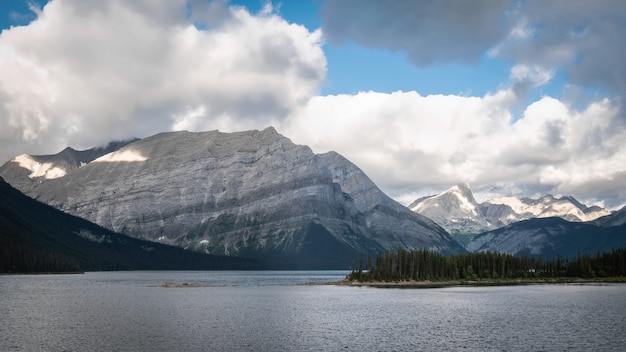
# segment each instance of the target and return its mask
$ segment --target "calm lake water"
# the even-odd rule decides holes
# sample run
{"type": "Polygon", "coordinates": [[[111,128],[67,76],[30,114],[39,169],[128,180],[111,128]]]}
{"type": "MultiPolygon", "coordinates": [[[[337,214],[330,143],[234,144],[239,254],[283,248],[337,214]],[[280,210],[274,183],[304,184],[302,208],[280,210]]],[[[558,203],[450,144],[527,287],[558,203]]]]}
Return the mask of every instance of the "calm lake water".
{"type": "Polygon", "coordinates": [[[381,289],[360,287],[293,285],[309,282],[339,281],[345,277],[345,272],[107,272],[76,275],[0,276],[0,351],[460,351],[626,351],[626,284],[589,285],[539,285],[496,287],[460,287],[429,289],[381,289]],[[209,287],[168,288],[157,287],[165,282],[198,283],[209,287]]]}

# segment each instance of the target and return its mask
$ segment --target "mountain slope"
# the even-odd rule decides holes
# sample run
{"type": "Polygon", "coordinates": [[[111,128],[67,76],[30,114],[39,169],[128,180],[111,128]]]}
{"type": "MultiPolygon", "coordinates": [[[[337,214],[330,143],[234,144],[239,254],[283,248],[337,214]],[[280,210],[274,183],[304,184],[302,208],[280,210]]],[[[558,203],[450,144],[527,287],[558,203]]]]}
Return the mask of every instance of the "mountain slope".
{"type": "Polygon", "coordinates": [[[209,255],[187,251],[180,248],[139,240],[115,233],[82,219],[61,212],[51,207],[27,197],[0,178],[0,272],[61,272],[107,270],[181,270],[200,269],[204,270],[227,269],[249,269],[266,267],[258,260],[209,255]]]}
{"type": "Polygon", "coordinates": [[[299,267],[316,267],[320,263],[328,263],[324,266],[347,268],[354,257],[373,253],[391,246],[414,248],[428,248],[448,253],[456,253],[465,251],[443,229],[421,215],[413,213],[386,197],[358,168],[336,153],[316,155],[306,146],[295,145],[272,129],[232,133],[208,132],[178,132],[164,133],[131,143],[90,163],[54,179],[37,178],[21,191],[69,213],[82,217],[118,232],[208,253],[271,258],[299,267]],[[327,251],[317,252],[318,245],[328,247],[327,251]]]}
{"type": "Polygon", "coordinates": [[[601,217],[593,221],[594,225],[605,227],[619,226],[625,224],[626,224],[626,206],[616,211],[611,214],[601,217]]]}
{"type": "Polygon", "coordinates": [[[554,257],[558,255],[569,257],[574,257],[579,254],[592,254],[605,252],[620,248],[626,248],[626,225],[610,227],[599,227],[590,223],[570,222],[560,218],[555,217],[551,218],[537,218],[514,223],[499,229],[483,233],[475,237],[466,247],[470,252],[483,251],[501,252],[516,255],[541,255],[545,257],[554,257]]]}

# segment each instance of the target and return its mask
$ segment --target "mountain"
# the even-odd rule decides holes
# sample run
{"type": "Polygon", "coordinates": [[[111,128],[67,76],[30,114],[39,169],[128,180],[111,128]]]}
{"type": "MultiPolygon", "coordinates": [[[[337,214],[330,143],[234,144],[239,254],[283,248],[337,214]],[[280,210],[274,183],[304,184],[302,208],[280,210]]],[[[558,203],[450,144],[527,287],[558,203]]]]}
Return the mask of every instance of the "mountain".
{"type": "Polygon", "coordinates": [[[428,218],[412,212],[383,194],[360,169],[337,153],[315,154],[306,146],[296,145],[270,127],[264,130],[229,133],[211,132],[177,132],[163,133],[133,142],[55,178],[33,175],[30,169],[5,174],[5,170],[14,170],[25,165],[15,158],[0,169],[0,175],[28,195],[71,214],[85,218],[109,229],[135,237],[171,244],[207,253],[260,258],[269,258],[290,268],[347,268],[355,258],[392,247],[426,248],[444,253],[459,253],[465,251],[447,232],[428,218]]]}
{"type": "Polygon", "coordinates": [[[32,155],[24,154],[17,156],[7,163],[0,167],[0,174],[5,180],[9,180],[12,185],[21,190],[31,188],[33,183],[65,176],[68,173],[81,167],[102,156],[115,151],[138,139],[133,139],[127,141],[111,142],[107,146],[92,148],[87,150],[79,151],[69,147],[56,154],[50,155],[32,155]]]}
{"type": "Polygon", "coordinates": [[[616,211],[611,214],[601,217],[593,221],[594,224],[598,226],[605,227],[619,226],[625,224],[626,224],[626,206],[616,211]]]}
{"type": "Polygon", "coordinates": [[[573,258],[580,254],[592,254],[607,252],[615,249],[626,248],[626,224],[609,227],[600,227],[591,223],[571,222],[557,217],[549,218],[536,218],[513,223],[502,228],[477,235],[466,247],[471,252],[484,251],[501,252],[516,255],[531,255],[547,257],[554,257],[558,255],[573,258]]]}
{"type": "Polygon", "coordinates": [[[493,206],[506,205],[510,207],[520,220],[534,218],[559,217],[572,222],[584,222],[593,220],[611,213],[607,210],[597,206],[588,207],[572,197],[567,197],[556,198],[551,195],[547,195],[537,199],[525,198],[520,199],[513,197],[498,198],[486,201],[482,205],[487,208],[493,206]]]}
{"type": "Polygon", "coordinates": [[[181,270],[200,269],[204,270],[227,269],[245,269],[264,268],[265,264],[257,260],[210,255],[187,251],[180,248],[136,239],[110,231],[83,219],[66,214],[49,206],[27,197],[0,178],[0,272],[69,272],[107,270],[181,270]]]}
{"type": "Polygon", "coordinates": [[[475,199],[470,189],[468,184],[459,184],[437,195],[418,199],[408,207],[413,211],[423,215],[433,220],[453,235],[460,243],[467,243],[474,234],[482,232],[487,229],[493,228],[493,225],[489,223],[480,206],[475,199]]]}
{"type": "Polygon", "coordinates": [[[459,184],[435,196],[421,198],[409,205],[410,209],[430,218],[439,224],[452,234],[460,242],[466,244],[475,234],[496,229],[512,223],[528,219],[538,218],[557,217],[574,222],[587,222],[609,214],[610,212],[598,206],[587,207],[572,197],[565,197],[557,198],[547,195],[537,199],[509,197],[500,198],[489,200],[478,204],[467,184],[459,184]]]}

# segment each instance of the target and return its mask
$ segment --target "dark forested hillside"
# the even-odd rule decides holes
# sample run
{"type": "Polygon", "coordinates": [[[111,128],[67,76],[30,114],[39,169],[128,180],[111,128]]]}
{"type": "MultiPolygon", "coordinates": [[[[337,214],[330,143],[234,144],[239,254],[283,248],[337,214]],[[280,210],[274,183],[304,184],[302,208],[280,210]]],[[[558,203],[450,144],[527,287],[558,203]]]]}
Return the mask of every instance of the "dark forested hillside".
{"type": "Polygon", "coordinates": [[[0,178],[0,272],[8,273],[27,272],[65,272],[111,270],[203,270],[226,269],[252,269],[263,268],[263,263],[258,260],[201,254],[174,247],[132,238],[112,232],[82,219],[68,215],[24,195],[12,187],[0,178]]]}

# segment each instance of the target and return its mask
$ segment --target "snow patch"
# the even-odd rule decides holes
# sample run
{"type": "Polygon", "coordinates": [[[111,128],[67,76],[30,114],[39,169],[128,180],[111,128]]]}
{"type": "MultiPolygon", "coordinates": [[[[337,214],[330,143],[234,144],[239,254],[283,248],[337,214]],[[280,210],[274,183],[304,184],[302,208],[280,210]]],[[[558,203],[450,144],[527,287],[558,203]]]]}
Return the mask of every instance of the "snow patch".
{"type": "Polygon", "coordinates": [[[107,154],[101,157],[94,160],[93,162],[142,162],[148,159],[138,152],[133,150],[124,150],[122,151],[118,151],[107,154]]]}
{"type": "MultiPolygon", "coordinates": [[[[43,175],[45,179],[53,179],[62,177],[66,175],[66,170],[63,169],[58,167],[51,167],[53,168],[46,169],[45,174],[43,175]]],[[[44,166],[48,165],[49,164],[44,164],[44,166]]]]}
{"type": "Polygon", "coordinates": [[[33,160],[31,156],[26,154],[22,154],[22,155],[17,156],[12,160],[15,162],[19,164],[19,166],[33,172],[39,167],[37,162],[33,160]]]}
{"type": "Polygon", "coordinates": [[[486,201],[486,203],[497,204],[507,205],[512,208],[515,213],[520,214],[527,212],[528,205],[524,203],[519,199],[515,197],[502,197],[500,198],[496,198],[486,201]]]}
{"type": "Polygon", "coordinates": [[[28,170],[32,172],[27,176],[30,178],[43,177],[46,179],[53,179],[62,177],[66,175],[66,170],[56,166],[50,163],[40,163],[33,159],[30,155],[23,154],[12,159],[19,164],[19,166],[28,170]]]}

